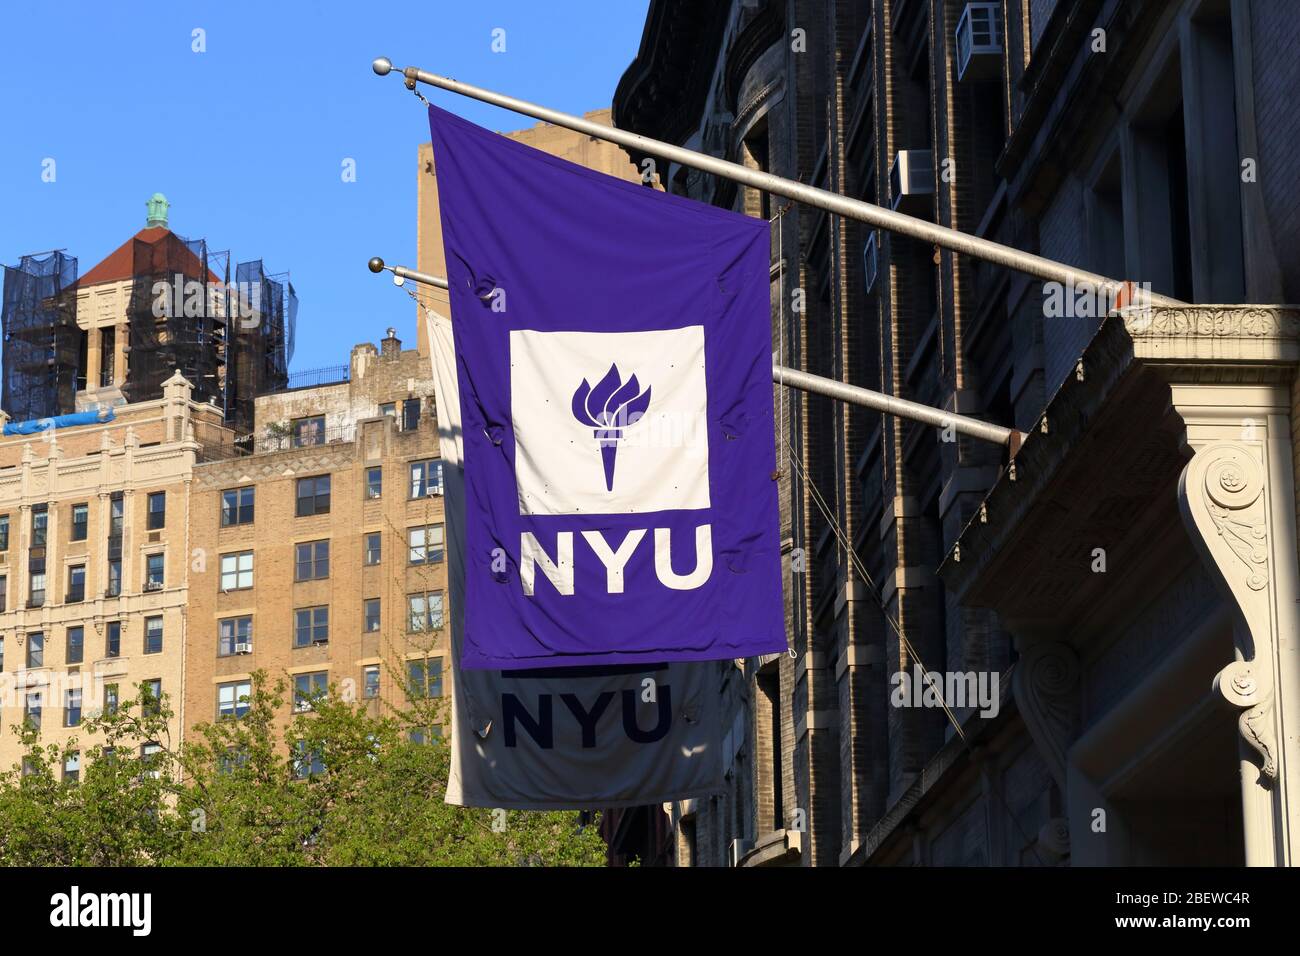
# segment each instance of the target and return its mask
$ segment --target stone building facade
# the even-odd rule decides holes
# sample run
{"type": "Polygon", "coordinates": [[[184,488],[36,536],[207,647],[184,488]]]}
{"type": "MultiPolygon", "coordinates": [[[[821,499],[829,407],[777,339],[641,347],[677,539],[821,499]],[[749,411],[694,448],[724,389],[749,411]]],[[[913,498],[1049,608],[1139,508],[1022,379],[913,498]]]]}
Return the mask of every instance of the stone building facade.
{"type": "Polygon", "coordinates": [[[1300,758],[1281,721],[1300,704],[1292,643],[1296,577],[1294,458],[1296,311],[1274,306],[1219,305],[1297,301],[1300,200],[1285,170],[1300,133],[1286,93],[1300,87],[1292,11],[1260,0],[1008,0],[994,4],[944,0],[651,0],[641,47],[614,96],[615,125],[901,211],[1202,305],[1178,309],[1116,311],[1086,289],[1064,289],[673,165],[657,171],[670,190],[772,220],[773,354],[786,365],[1017,428],[1027,434],[1019,454],[825,399],[777,392],[791,656],[719,664],[719,687],[728,709],[728,791],[715,799],[665,807],[677,865],[1293,863],[1295,806],[1286,769],[1300,758]],[[984,682],[986,706],[926,706],[925,694],[899,694],[918,670],[984,682]]]}
{"type": "MultiPolygon", "coordinates": [[[[430,364],[417,350],[404,350],[391,329],[379,348],[365,343],[352,349],[349,380],[257,397],[254,453],[201,464],[194,472],[191,545],[206,557],[205,572],[194,575],[188,612],[190,632],[185,704],[192,723],[211,721],[238,708],[255,670],[290,684],[284,719],[313,692],[332,684],[346,697],[368,702],[376,714],[405,704],[408,688],[435,698],[451,694],[451,669],[445,635],[446,562],[440,461],[430,364]]],[[[441,724],[422,731],[441,735],[441,724]]]]}
{"type": "Polygon", "coordinates": [[[195,466],[206,448],[230,447],[234,434],[223,426],[220,409],[192,401],[190,384],[177,374],[164,384],[162,399],[120,406],[112,421],[0,438],[0,685],[0,766],[8,770],[22,758],[23,746],[13,728],[27,719],[39,728],[42,744],[64,746],[74,737],[82,747],[64,769],[70,778],[80,771],[80,754],[95,744],[80,722],[106,706],[140,697],[142,683],[165,698],[173,716],[168,728],[173,742],[179,741],[186,719],[182,696],[188,632],[186,609],[190,598],[190,496],[195,466]]]}

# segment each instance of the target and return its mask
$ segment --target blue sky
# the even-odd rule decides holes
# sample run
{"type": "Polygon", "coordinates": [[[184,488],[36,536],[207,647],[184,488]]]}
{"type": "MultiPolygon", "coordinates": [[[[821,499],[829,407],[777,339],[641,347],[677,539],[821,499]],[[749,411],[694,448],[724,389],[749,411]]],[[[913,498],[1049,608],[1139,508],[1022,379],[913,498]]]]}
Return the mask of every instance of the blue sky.
{"type": "MultiPolygon", "coordinates": [[[[231,253],[234,261],[262,258],[269,272],[289,271],[300,300],[294,370],[344,363],[351,344],[379,338],[390,324],[413,346],[415,313],[406,294],[365,270],[369,256],[415,265],[416,145],[429,139],[426,114],[396,76],[376,78],[369,65],[379,55],[573,113],[609,106],[618,79],[637,51],[648,0],[490,0],[348,3],[331,0],[66,1],[58,4],[7,4],[0,36],[0,97],[5,113],[0,134],[0,262],[13,266],[23,254],[64,247],[86,272],[145,224],[145,200],[156,190],[168,196],[172,230],[231,253]],[[356,183],[342,182],[343,159],[356,161],[356,183]],[[192,52],[192,30],[206,32],[206,52],[192,52]],[[504,29],[506,52],[492,52],[492,30],[504,29]],[[55,159],[55,182],[42,182],[43,161],[55,159]]],[[[526,128],[533,120],[424,87],[428,99],[490,129],[526,128]]]]}

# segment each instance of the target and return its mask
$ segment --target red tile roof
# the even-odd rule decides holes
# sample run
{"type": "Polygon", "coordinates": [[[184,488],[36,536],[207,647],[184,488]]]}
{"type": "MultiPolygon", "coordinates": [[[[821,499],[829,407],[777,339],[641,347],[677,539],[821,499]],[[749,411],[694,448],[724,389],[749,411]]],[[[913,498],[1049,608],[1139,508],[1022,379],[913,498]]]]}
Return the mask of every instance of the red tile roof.
{"type": "MultiPolygon", "coordinates": [[[[81,277],[76,284],[81,287],[135,278],[138,268],[143,275],[179,272],[191,278],[197,278],[202,266],[198,259],[178,236],[165,227],[159,226],[142,229],[81,277]],[[149,244],[148,261],[136,263],[136,241],[149,244]]],[[[224,280],[208,269],[208,282],[220,282],[224,280]]]]}

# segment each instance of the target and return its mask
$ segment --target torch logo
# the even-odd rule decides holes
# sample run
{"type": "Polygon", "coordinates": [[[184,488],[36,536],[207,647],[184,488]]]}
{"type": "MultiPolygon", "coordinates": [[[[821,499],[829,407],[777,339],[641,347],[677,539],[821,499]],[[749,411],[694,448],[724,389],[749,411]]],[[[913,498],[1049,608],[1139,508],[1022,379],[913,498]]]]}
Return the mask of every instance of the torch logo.
{"type": "Polygon", "coordinates": [[[599,442],[607,491],[612,492],[618,443],[623,436],[623,430],[634,424],[644,415],[650,404],[651,388],[647,386],[643,393],[634,373],[624,384],[616,364],[612,364],[606,375],[592,388],[585,377],[571,399],[573,415],[579,422],[593,428],[593,437],[599,442]]]}

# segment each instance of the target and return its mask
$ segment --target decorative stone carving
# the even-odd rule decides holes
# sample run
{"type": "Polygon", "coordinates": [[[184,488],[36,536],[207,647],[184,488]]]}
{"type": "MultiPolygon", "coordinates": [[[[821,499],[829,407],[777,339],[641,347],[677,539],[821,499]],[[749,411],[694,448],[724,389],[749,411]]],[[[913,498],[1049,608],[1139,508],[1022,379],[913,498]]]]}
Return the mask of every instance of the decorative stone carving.
{"type": "Polygon", "coordinates": [[[1226,337],[1295,337],[1300,335],[1300,315],[1294,309],[1257,307],[1189,307],[1185,308],[1130,308],[1121,311],[1127,331],[1134,337],[1172,336],[1176,335],[1226,337]]]}
{"type": "Polygon", "coordinates": [[[1260,757],[1261,781],[1270,783],[1277,778],[1277,744],[1273,720],[1272,639],[1268,522],[1264,467],[1257,451],[1242,443],[1216,440],[1199,449],[1180,477],[1179,498],[1185,524],[1216,582],[1236,607],[1242,625],[1235,629],[1238,648],[1244,659],[1230,663],[1215,678],[1214,687],[1228,705],[1242,710],[1237,726],[1245,743],[1260,757]]]}
{"type": "Polygon", "coordinates": [[[1064,791],[1066,787],[1066,754],[1079,729],[1079,688],[1080,666],[1073,648],[1063,642],[1040,641],[1029,645],[1023,652],[1013,671],[1013,690],[1017,704],[1031,736],[1059,787],[1064,791]]]}
{"type": "Polygon", "coordinates": [[[1244,741],[1257,753],[1261,760],[1261,773],[1270,783],[1277,779],[1277,766],[1271,731],[1273,702],[1271,693],[1264,693],[1250,663],[1243,661],[1234,661],[1216,675],[1213,687],[1229,706],[1243,710],[1238,719],[1238,727],[1244,741]]]}

